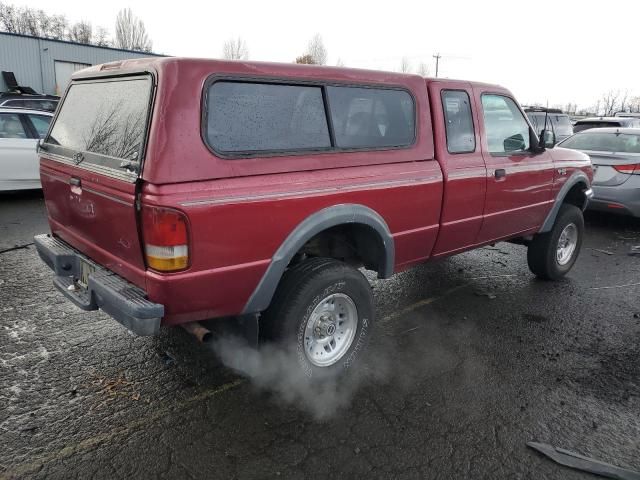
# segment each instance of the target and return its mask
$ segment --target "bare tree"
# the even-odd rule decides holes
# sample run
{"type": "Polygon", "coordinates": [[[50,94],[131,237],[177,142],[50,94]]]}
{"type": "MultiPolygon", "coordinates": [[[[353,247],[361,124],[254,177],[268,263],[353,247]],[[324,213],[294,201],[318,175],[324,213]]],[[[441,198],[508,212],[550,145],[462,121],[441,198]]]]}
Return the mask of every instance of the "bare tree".
{"type": "Polygon", "coordinates": [[[3,31],[11,33],[24,33],[21,29],[20,21],[20,17],[18,9],[12,5],[5,4],[4,2],[0,2],[0,25],[3,31]]]}
{"type": "Polygon", "coordinates": [[[640,113],[640,97],[636,96],[630,99],[628,105],[629,111],[633,113],[640,113]]]}
{"type": "Polygon", "coordinates": [[[621,95],[620,101],[618,107],[618,111],[624,112],[627,111],[629,98],[629,91],[625,90],[621,95]]]}
{"type": "Polygon", "coordinates": [[[336,66],[339,67],[345,67],[345,65],[342,59],[341,58],[338,58],[337,62],[336,60],[336,66]]]}
{"type": "Polygon", "coordinates": [[[223,58],[230,60],[248,60],[249,56],[249,51],[246,43],[240,36],[236,39],[231,39],[225,42],[223,46],[223,58]]]}
{"type": "Polygon", "coordinates": [[[39,19],[37,11],[27,7],[23,7],[25,8],[20,9],[20,20],[22,24],[23,33],[33,36],[42,36],[42,32],[40,28],[39,19]]]}
{"type": "Polygon", "coordinates": [[[109,39],[109,35],[107,29],[99,26],[96,29],[96,30],[91,43],[97,46],[111,46],[111,43],[109,39]]]}
{"type": "MultiPolygon", "coordinates": [[[[65,33],[68,28],[68,21],[64,15],[54,15],[49,17],[48,27],[47,32],[44,36],[49,38],[61,40],[65,37],[65,33]]],[[[45,16],[47,15],[43,12],[42,12],[45,16]]]]}
{"type": "Polygon", "coordinates": [[[412,71],[412,67],[410,62],[408,58],[406,57],[402,57],[400,65],[399,70],[404,73],[409,73],[412,71]]]}
{"type": "Polygon", "coordinates": [[[70,26],[64,15],[49,14],[42,10],[25,7],[19,8],[0,1],[0,30],[7,32],[61,40],[69,40],[85,43],[94,43],[98,45],[108,45],[106,30],[99,28],[95,39],[91,37],[92,25],[83,21],[70,26]]]}
{"type": "Polygon", "coordinates": [[[68,39],[77,43],[90,44],[93,38],[93,28],[90,22],[81,21],[72,25],[69,29],[68,35],[68,39]]]}
{"type": "Polygon", "coordinates": [[[327,51],[325,47],[320,34],[316,33],[309,42],[308,45],[306,55],[310,56],[313,60],[313,64],[321,65],[325,65],[327,61],[327,51]]]}
{"type": "Polygon", "coordinates": [[[130,8],[126,8],[119,11],[116,19],[115,36],[115,40],[114,44],[118,48],[146,52],[150,52],[152,48],[152,42],[149,38],[144,23],[138,18],[134,16],[130,8]]]}
{"type": "Polygon", "coordinates": [[[613,116],[614,113],[619,110],[621,98],[621,92],[618,90],[609,90],[608,92],[604,93],[598,103],[598,106],[601,107],[603,116],[613,116]]]}
{"type": "Polygon", "coordinates": [[[313,58],[310,54],[306,54],[296,58],[295,61],[296,64],[315,64],[315,62],[313,58]]]}
{"type": "Polygon", "coordinates": [[[417,73],[421,76],[426,77],[430,76],[431,72],[429,67],[426,63],[422,62],[418,65],[417,73]]]}

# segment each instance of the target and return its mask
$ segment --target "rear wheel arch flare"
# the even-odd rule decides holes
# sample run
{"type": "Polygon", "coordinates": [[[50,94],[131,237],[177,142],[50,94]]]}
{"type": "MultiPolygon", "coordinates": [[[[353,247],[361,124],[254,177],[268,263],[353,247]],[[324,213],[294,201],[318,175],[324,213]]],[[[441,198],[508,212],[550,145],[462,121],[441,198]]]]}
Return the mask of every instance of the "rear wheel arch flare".
{"type": "Polygon", "coordinates": [[[272,257],[271,263],[246,304],[243,313],[255,313],[265,310],[269,305],[279,282],[285,270],[295,255],[311,240],[320,236],[325,232],[330,231],[343,230],[350,233],[375,235],[376,243],[376,248],[380,257],[375,261],[379,278],[389,278],[393,273],[395,258],[395,249],[392,235],[385,221],[377,212],[366,206],[357,204],[339,204],[319,211],[309,216],[296,227],[287,237],[272,257]]]}

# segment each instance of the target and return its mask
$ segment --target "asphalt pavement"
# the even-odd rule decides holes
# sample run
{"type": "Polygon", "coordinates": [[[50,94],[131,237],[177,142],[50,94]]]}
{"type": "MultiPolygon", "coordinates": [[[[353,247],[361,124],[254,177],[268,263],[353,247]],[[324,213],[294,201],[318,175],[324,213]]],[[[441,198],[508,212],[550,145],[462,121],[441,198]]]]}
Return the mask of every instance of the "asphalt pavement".
{"type": "Polygon", "coordinates": [[[53,287],[51,274],[31,245],[33,234],[47,231],[44,203],[39,193],[0,195],[0,478],[186,478],[257,479],[269,478],[466,479],[587,479],[596,477],[561,467],[525,446],[528,441],[548,443],[624,467],[640,471],[640,256],[629,255],[632,247],[640,244],[640,221],[603,215],[587,215],[587,237],[576,266],[565,280],[555,283],[538,281],[528,272],[525,247],[502,243],[411,269],[383,282],[372,280],[378,315],[362,376],[336,390],[293,395],[270,383],[253,381],[223,366],[211,348],[197,344],[183,330],[164,330],[158,338],[134,337],[102,312],[83,312],[71,305],[53,287]]]}

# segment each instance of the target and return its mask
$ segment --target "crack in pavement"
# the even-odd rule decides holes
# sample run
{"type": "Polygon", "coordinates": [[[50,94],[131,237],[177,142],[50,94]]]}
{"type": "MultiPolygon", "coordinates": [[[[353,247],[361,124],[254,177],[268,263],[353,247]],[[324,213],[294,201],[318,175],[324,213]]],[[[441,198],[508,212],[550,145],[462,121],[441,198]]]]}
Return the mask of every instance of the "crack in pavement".
{"type": "Polygon", "coordinates": [[[35,244],[32,242],[27,244],[22,245],[18,245],[7,249],[1,250],[0,249],[0,254],[5,254],[3,253],[11,252],[17,250],[26,249],[35,244]]]}

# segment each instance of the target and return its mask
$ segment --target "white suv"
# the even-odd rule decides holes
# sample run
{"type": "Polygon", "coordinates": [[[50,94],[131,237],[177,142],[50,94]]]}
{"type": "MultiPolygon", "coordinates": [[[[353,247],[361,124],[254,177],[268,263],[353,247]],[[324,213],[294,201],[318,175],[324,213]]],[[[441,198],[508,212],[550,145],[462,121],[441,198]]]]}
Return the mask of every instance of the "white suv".
{"type": "Polygon", "coordinates": [[[18,108],[0,108],[0,191],[6,190],[41,189],[39,174],[39,161],[36,151],[38,141],[46,135],[54,113],[43,111],[18,108]]]}

